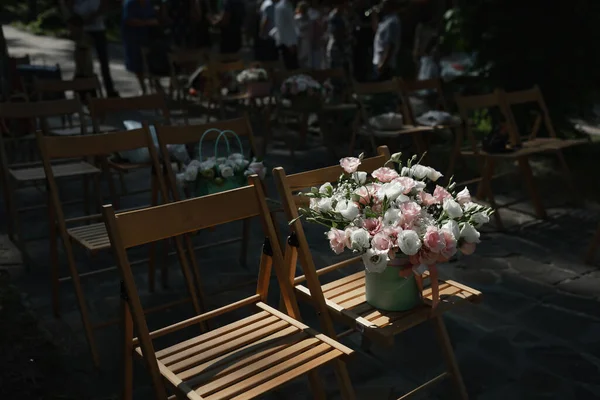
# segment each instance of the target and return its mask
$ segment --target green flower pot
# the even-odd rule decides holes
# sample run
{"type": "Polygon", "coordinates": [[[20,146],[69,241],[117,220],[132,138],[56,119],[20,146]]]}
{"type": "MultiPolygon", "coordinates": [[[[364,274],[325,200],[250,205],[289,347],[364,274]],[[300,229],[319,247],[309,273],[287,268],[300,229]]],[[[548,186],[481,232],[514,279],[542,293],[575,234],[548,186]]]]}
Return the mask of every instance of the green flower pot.
{"type": "Polygon", "coordinates": [[[399,273],[402,266],[388,264],[387,268],[382,273],[374,273],[365,271],[366,299],[367,303],[378,309],[386,311],[407,311],[417,306],[422,302],[421,297],[414,275],[411,274],[408,278],[401,277],[399,273]]]}

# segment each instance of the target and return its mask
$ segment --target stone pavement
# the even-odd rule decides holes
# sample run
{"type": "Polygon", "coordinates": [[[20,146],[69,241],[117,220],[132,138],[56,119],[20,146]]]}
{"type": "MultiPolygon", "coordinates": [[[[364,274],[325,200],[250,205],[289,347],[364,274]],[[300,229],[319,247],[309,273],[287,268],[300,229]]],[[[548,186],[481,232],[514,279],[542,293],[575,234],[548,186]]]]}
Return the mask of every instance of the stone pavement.
{"type": "MultiPolygon", "coordinates": [[[[550,206],[548,221],[538,221],[529,216],[530,208],[526,202],[516,206],[517,211],[502,211],[510,229],[502,233],[488,229],[476,253],[440,268],[441,274],[483,291],[484,297],[482,304],[465,306],[447,314],[445,318],[471,398],[487,400],[520,399],[600,399],[600,253],[596,265],[588,266],[581,263],[584,251],[600,217],[598,207],[572,208],[566,206],[553,187],[542,189],[550,206]]],[[[64,390],[54,398],[102,400],[118,398],[118,329],[111,327],[97,332],[96,338],[101,348],[102,367],[98,372],[92,368],[71,286],[62,284],[61,301],[62,319],[52,317],[50,294],[49,244],[45,239],[33,241],[28,246],[33,262],[24,269],[17,254],[3,235],[0,241],[0,269],[7,269],[22,292],[23,300],[38,318],[40,325],[60,351],[64,368],[64,390]]],[[[349,366],[354,385],[365,399],[385,399],[391,386],[395,395],[403,394],[441,371],[443,364],[434,342],[433,330],[426,323],[399,336],[393,348],[373,348],[373,357],[361,353],[349,366]]],[[[239,245],[206,249],[198,254],[205,290],[211,293],[208,307],[213,308],[240,298],[254,290],[252,285],[225,292],[224,287],[240,284],[255,276],[261,236],[256,222],[253,226],[252,254],[246,270],[238,264],[239,245]]],[[[84,288],[94,321],[116,318],[119,299],[119,280],[113,272],[85,279],[84,288]]],[[[70,55],[67,44],[57,39],[34,37],[4,26],[10,49],[44,52],[48,63],[60,62],[67,66],[70,55]]],[[[284,166],[289,173],[330,165],[336,162],[322,146],[311,143],[309,151],[298,151],[293,161],[285,150],[274,147],[265,158],[268,166],[284,166]]],[[[146,271],[142,265],[134,271],[144,303],[151,306],[182,297],[185,291],[176,265],[170,265],[169,288],[158,286],[155,293],[148,293],[146,271]]],[[[46,213],[42,211],[24,214],[24,226],[29,237],[47,237],[46,213]]],[[[309,226],[308,233],[317,260],[324,264],[334,259],[318,227],[309,226]]],[[[149,317],[151,329],[191,315],[190,306],[181,306],[149,317]]],[[[113,265],[111,254],[100,254],[92,258],[78,251],[76,257],[81,272],[113,265]]],[[[274,399],[310,399],[305,381],[299,381],[270,396],[274,399]]],[[[200,244],[239,234],[241,230],[238,223],[210,232],[202,232],[194,239],[200,244]]],[[[136,399],[152,398],[145,371],[138,364],[136,370],[136,399]]],[[[453,399],[450,384],[444,383],[418,397],[422,399],[453,399]]],[[[44,201],[45,195],[34,187],[20,191],[19,202],[25,205],[44,201]]],[[[135,89],[121,90],[135,80],[115,63],[113,70],[121,92],[133,94],[135,89]]],[[[138,172],[127,176],[128,188],[148,186],[148,173],[138,172]]],[[[60,184],[68,198],[78,198],[81,190],[76,180],[60,184]]],[[[337,398],[332,371],[322,372],[333,396],[337,398]]],[[[303,305],[302,310],[307,323],[317,326],[313,310],[303,305]]],[[[123,207],[146,204],[147,198],[141,195],[124,202],[123,207]]],[[[344,341],[352,347],[358,347],[359,337],[351,336],[344,341]]],[[[277,288],[273,280],[271,296],[273,305],[277,299],[277,288]]],[[[78,214],[80,207],[69,206],[67,216],[78,214]]],[[[0,221],[5,221],[5,210],[0,207],[0,221]]],[[[285,232],[285,221],[279,220],[280,228],[285,232]]],[[[66,275],[65,259],[61,253],[63,270],[66,275]]],[[[269,180],[269,192],[276,193],[269,180]]],[[[0,224],[0,233],[7,228],[0,224]]]]}

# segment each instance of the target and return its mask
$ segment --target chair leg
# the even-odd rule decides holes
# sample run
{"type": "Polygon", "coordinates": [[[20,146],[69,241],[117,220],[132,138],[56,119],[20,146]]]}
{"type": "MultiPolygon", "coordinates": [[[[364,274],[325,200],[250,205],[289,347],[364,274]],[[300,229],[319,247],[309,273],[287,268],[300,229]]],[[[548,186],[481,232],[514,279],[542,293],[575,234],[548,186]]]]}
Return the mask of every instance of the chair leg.
{"type": "MultiPolygon", "coordinates": [[[[49,237],[51,269],[52,273],[51,275],[52,295],[52,307],[55,318],[60,318],[60,283],[59,279],[60,277],[58,253],[58,246],[56,225],[54,211],[54,207],[48,206],[49,214],[49,237]]],[[[48,204],[52,204],[49,201],[48,204]]]]}
{"type": "Polygon", "coordinates": [[[487,158],[484,165],[483,170],[482,178],[477,191],[477,198],[483,199],[487,199],[487,200],[494,211],[494,216],[498,230],[504,230],[504,226],[499,211],[499,207],[495,201],[495,197],[492,188],[491,183],[495,168],[495,160],[492,158],[487,158]]]}
{"type": "MultiPolygon", "coordinates": [[[[148,287],[150,292],[153,293],[155,290],[156,256],[156,249],[157,243],[153,241],[154,242],[149,243],[149,249],[148,272],[148,287]]],[[[151,206],[156,206],[158,203],[158,193],[157,180],[153,173],[151,179],[151,206]]]]}
{"type": "Polygon", "coordinates": [[[334,360],[334,369],[337,380],[340,390],[342,399],[347,400],[352,400],[356,399],[356,397],[346,365],[343,361],[339,360],[334,360]]]}
{"type": "Polygon", "coordinates": [[[598,249],[598,246],[600,246],[600,223],[592,240],[588,249],[585,261],[586,263],[591,264],[594,260],[596,253],[598,249]]]}
{"type": "Polygon", "coordinates": [[[439,315],[432,319],[434,326],[446,365],[447,369],[450,374],[459,398],[462,400],[467,400],[468,396],[466,388],[457,362],[455,356],[449,336],[442,316],[439,315]]]}
{"type": "Polygon", "coordinates": [[[542,202],[539,196],[534,180],[533,174],[527,157],[518,157],[518,164],[522,174],[523,179],[531,198],[537,218],[544,219],[548,216],[547,215],[542,202]]]}
{"type": "Polygon", "coordinates": [[[310,389],[315,400],[325,400],[327,397],[317,370],[313,370],[307,374],[309,381],[310,389]]]}
{"type": "Polygon", "coordinates": [[[247,257],[249,245],[250,233],[250,227],[251,219],[244,219],[242,222],[242,233],[241,248],[239,258],[239,264],[245,268],[247,267],[247,257]]]}
{"type": "Polygon", "coordinates": [[[563,169],[564,178],[569,188],[571,197],[575,198],[575,205],[581,206],[583,203],[580,190],[578,188],[574,183],[573,176],[567,163],[563,153],[561,149],[557,149],[556,154],[558,158],[561,165],[562,171],[563,169]]]}
{"type": "Polygon", "coordinates": [[[128,304],[125,300],[121,300],[121,318],[122,344],[122,361],[121,365],[122,371],[121,380],[121,400],[132,400],[133,396],[133,349],[132,342],[134,333],[133,332],[133,324],[128,304]]]}
{"type": "Polygon", "coordinates": [[[93,361],[95,366],[99,368],[100,361],[93,332],[93,328],[89,318],[88,310],[79,275],[75,263],[74,257],[70,243],[65,243],[65,250],[67,253],[68,264],[74,287],[77,301],[80,310],[81,318],[93,361]]]}

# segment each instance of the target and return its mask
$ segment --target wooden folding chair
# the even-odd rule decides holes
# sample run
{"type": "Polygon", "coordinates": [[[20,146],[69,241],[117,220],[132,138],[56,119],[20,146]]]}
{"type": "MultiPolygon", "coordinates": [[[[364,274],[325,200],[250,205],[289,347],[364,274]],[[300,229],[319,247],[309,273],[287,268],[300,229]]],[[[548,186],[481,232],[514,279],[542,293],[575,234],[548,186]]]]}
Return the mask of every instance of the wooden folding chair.
{"type": "MultiPolygon", "coordinates": [[[[127,112],[147,112],[152,114],[147,117],[148,122],[158,122],[166,124],[171,124],[171,115],[164,96],[161,94],[152,94],[147,95],[119,98],[96,99],[90,98],[88,102],[95,134],[96,133],[102,132],[102,122],[106,121],[108,117],[118,117],[120,113],[127,112]]],[[[134,170],[151,167],[151,161],[143,163],[131,163],[115,155],[109,162],[110,167],[117,171],[120,177],[122,195],[132,195],[140,193],[140,191],[129,191],[126,186],[124,180],[124,174],[134,170]]]]}
{"type": "Polygon", "coordinates": [[[406,123],[401,129],[383,131],[370,126],[369,120],[373,115],[371,107],[367,105],[364,99],[367,95],[371,97],[384,95],[393,96],[398,99],[398,107],[392,112],[404,113],[400,103],[402,99],[399,84],[396,78],[388,81],[369,83],[354,83],[354,93],[360,106],[360,114],[353,130],[349,148],[350,154],[353,154],[356,141],[358,135],[368,137],[372,147],[373,152],[377,153],[377,145],[376,141],[386,141],[390,143],[404,135],[411,135],[414,146],[417,153],[422,154],[426,151],[426,145],[422,137],[423,134],[432,132],[434,128],[428,127],[411,125],[411,121],[410,117],[403,116],[406,123]]]}
{"type": "MultiPolygon", "coordinates": [[[[482,160],[484,164],[481,173],[481,177],[464,183],[480,182],[476,197],[481,200],[487,199],[494,210],[518,203],[520,199],[510,203],[501,205],[496,204],[491,184],[492,180],[504,174],[495,174],[496,165],[498,161],[516,162],[538,218],[546,218],[546,212],[537,189],[529,162],[529,158],[533,155],[550,152],[556,152],[566,173],[568,182],[572,186],[566,163],[560,151],[563,147],[579,144],[580,140],[564,144],[553,133],[549,139],[536,139],[534,135],[531,141],[522,141],[516,121],[510,107],[513,105],[531,101],[535,98],[533,90],[517,96],[510,97],[503,91],[498,89],[491,94],[470,96],[457,96],[456,101],[470,145],[468,150],[461,150],[459,141],[455,145],[454,153],[459,152],[463,156],[475,156],[482,160]],[[468,122],[472,111],[485,109],[498,109],[507,129],[509,142],[514,150],[508,152],[492,153],[485,152],[478,143],[475,137],[472,124],[468,122]]],[[[504,229],[499,212],[494,213],[498,229],[504,229]]],[[[534,125],[534,134],[539,130],[539,122],[537,128],[534,125]]],[[[543,113],[547,116],[547,110],[543,113]]],[[[554,132],[551,127],[549,131],[554,132]]]]}
{"type": "MultiPolygon", "coordinates": [[[[85,78],[75,78],[71,80],[39,79],[34,79],[34,89],[37,94],[39,100],[48,100],[58,97],[64,99],[67,92],[72,92],[73,98],[77,95],[83,95],[83,101],[92,94],[96,97],[103,98],[102,86],[97,76],[85,78]]],[[[73,126],[73,120],[69,114],[65,120],[63,119],[62,127],[51,127],[50,133],[56,135],[74,135],[79,134],[79,126],[83,123],[88,124],[88,119],[86,118],[78,123],[77,125],[73,126]]],[[[104,125],[99,130],[104,131],[118,130],[115,127],[104,125]]],[[[83,110],[85,118],[89,115],[89,110],[84,106],[83,110]]]]}
{"type": "MultiPolygon", "coordinates": [[[[209,143],[214,142],[222,131],[232,131],[242,139],[247,138],[250,147],[249,158],[257,156],[257,145],[249,119],[247,115],[242,118],[215,122],[201,125],[179,126],[159,126],[157,130],[157,135],[161,151],[162,158],[167,160],[169,154],[167,146],[181,144],[192,147],[196,153],[196,146],[204,133],[210,130],[215,130],[207,134],[204,138],[205,143],[209,143]]],[[[227,244],[241,240],[242,244],[240,255],[240,264],[246,265],[250,231],[250,220],[243,220],[242,238],[234,238],[218,243],[211,243],[202,247],[213,247],[218,245],[227,244]]],[[[175,174],[171,163],[164,163],[169,189],[175,201],[181,200],[180,196],[180,192],[177,186],[175,174]]],[[[276,221],[275,214],[282,211],[281,204],[277,201],[267,198],[266,200],[272,215],[274,221],[276,221]]],[[[194,153],[192,158],[197,158],[194,153]]],[[[156,159],[155,165],[159,162],[156,159]]]]}
{"type": "MultiPolygon", "coordinates": [[[[8,120],[15,119],[31,120],[31,131],[24,134],[13,133],[9,130],[0,130],[0,139],[0,183],[8,216],[8,232],[11,239],[20,249],[27,263],[31,262],[29,255],[26,248],[19,215],[24,212],[38,210],[49,206],[45,203],[21,208],[16,198],[17,190],[22,187],[36,185],[44,181],[45,177],[44,169],[39,161],[17,162],[22,145],[28,146],[31,160],[39,159],[35,144],[35,137],[34,132],[39,119],[42,128],[47,132],[48,124],[45,118],[75,114],[82,118],[81,103],[76,99],[68,100],[44,101],[32,103],[0,103],[0,121],[5,127],[8,120]],[[11,154],[12,158],[10,160],[7,154],[11,154]]],[[[91,166],[78,160],[62,160],[53,165],[54,175],[62,177],[75,177],[80,176],[85,180],[84,176],[89,174],[91,166]]],[[[80,134],[86,134],[85,126],[80,126],[80,134]]]]}
{"type": "MultiPolygon", "coordinates": [[[[175,397],[181,399],[228,399],[237,398],[252,399],[273,390],[302,375],[307,373],[314,398],[321,399],[325,397],[317,371],[323,364],[334,363],[343,398],[352,399],[354,395],[343,358],[352,354],[352,350],[315,331],[299,321],[300,317],[295,297],[283,270],[283,256],[258,177],[251,177],[251,186],[138,211],[115,214],[111,206],[105,206],[104,213],[108,231],[123,280],[123,315],[124,325],[123,384],[122,399],[132,399],[133,384],[132,369],[132,355],[143,358],[152,379],[155,396],[162,400],[167,399],[167,388],[175,392],[175,397]],[[256,216],[260,216],[265,238],[260,265],[256,294],[231,304],[157,330],[149,332],[127,256],[127,249],[171,237],[177,241],[180,258],[186,262],[180,236],[203,229],[256,216]],[[155,348],[153,341],[158,338],[247,306],[253,306],[253,315],[159,350],[155,348]],[[271,268],[275,268],[287,315],[266,304],[271,272],[271,268]],[[139,335],[133,339],[134,328],[139,335]]],[[[314,271],[307,271],[307,275],[315,279],[314,271]]]]}
{"type": "Polygon", "coordinates": [[[598,228],[595,234],[592,239],[587,252],[585,261],[589,264],[592,264],[596,255],[597,250],[600,245],[600,224],[599,222],[598,228]]]}
{"type": "Polygon", "coordinates": [[[538,149],[538,153],[549,152],[554,152],[558,159],[562,169],[565,180],[572,194],[578,197],[579,202],[581,202],[579,191],[574,183],[570,169],[562,152],[562,149],[578,145],[581,145],[589,142],[589,138],[569,139],[559,138],[554,128],[542,92],[536,84],[532,89],[519,91],[507,92],[502,90],[499,92],[503,99],[503,105],[507,116],[513,127],[511,131],[511,145],[516,146],[521,146],[527,149],[538,149]],[[534,106],[538,109],[535,110],[536,118],[533,125],[532,130],[526,138],[521,138],[520,128],[513,111],[514,106],[523,105],[525,104],[534,106]],[[542,123],[549,137],[542,137],[537,136],[542,125],[542,123]]]}
{"type": "MultiPolygon", "coordinates": [[[[333,318],[351,328],[346,334],[356,331],[361,333],[364,345],[371,341],[385,345],[393,345],[395,336],[428,320],[433,322],[447,367],[447,371],[429,381],[410,393],[411,394],[447,377],[451,377],[461,399],[467,399],[467,394],[442,317],[443,313],[460,304],[480,301],[481,296],[480,292],[454,281],[439,281],[440,303],[432,309],[432,288],[424,287],[423,294],[424,303],[412,310],[404,312],[388,312],[376,309],[365,301],[365,270],[335,280],[322,286],[316,280],[320,276],[363,261],[360,255],[322,268],[317,270],[299,217],[298,206],[308,206],[308,198],[294,194],[328,182],[336,181],[343,172],[340,165],[287,176],[282,168],[275,168],[274,174],[287,219],[291,221],[291,232],[285,251],[285,261],[287,276],[300,298],[309,302],[321,302],[324,297],[328,312],[333,318]],[[312,275],[295,276],[298,260],[304,272],[311,271],[312,275]],[[305,280],[309,287],[301,285],[305,280]]],[[[389,158],[389,150],[383,146],[378,149],[378,156],[362,160],[359,170],[370,172],[384,165],[389,158]]],[[[327,332],[333,338],[337,337],[335,333],[327,332]]]]}
{"type": "MultiPolygon", "coordinates": [[[[424,96],[420,95],[418,98],[424,100],[427,105],[432,109],[450,113],[449,105],[444,95],[441,79],[437,78],[425,80],[420,80],[408,81],[398,78],[402,99],[404,115],[408,123],[415,126],[419,125],[415,111],[412,105],[411,98],[423,91],[430,92],[424,96]]],[[[464,128],[462,122],[460,121],[433,126],[434,131],[448,130],[452,132],[455,142],[464,140],[464,128]]],[[[456,162],[460,154],[453,151],[450,158],[446,177],[450,178],[453,174],[456,162]]],[[[427,137],[431,139],[432,135],[427,137]]],[[[429,148],[429,144],[425,147],[429,148]]]]}
{"type": "MultiPolygon", "coordinates": [[[[112,153],[148,147],[150,153],[156,153],[152,138],[147,128],[128,131],[72,137],[45,137],[38,133],[38,140],[47,181],[50,206],[48,207],[50,223],[50,249],[52,269],[52,288],[53,310],[56,317],[60,317],[60,302],[59,283],[71,280],[73,283],[83,325],[94,363],[99,366],[99,358],[92,330],[115,324],[118,320],[92,324],[88,312],[81,282],[82,278],[117,269],[110,267],[84,273],[79,273],[73,250],[74,245],[80,246],[92,256],[101,251],[109,250],[111,246],[101,214],[92,214],[66,219],[59,195],[56,177],[51,166],[51,160],[66,158],[96,158],[104,168],[105,176],[109,181],[107,159],[112,153]],[[59,277],[57,230],[63,244],[67,260],[70,277],[59,277]]],[[[182,269],[196,314],[202,311],[192,275],[186,265],[182,265],[182,269]]],[[[99,177],[101,170],[90,165],[88,171],[93,177],[97,212],[104,202],[100,187],[99,177]]],[[[149,261],[148,276],[150,291],[154,290],[154,247],[150,246],[150,259],[136,261],[135,265],[149,261]]],[[[151,205],[157,205],[160,188],[158,179],[152,178],[151,183],[151,205]]],[[[182,302],[180,301],[154,308],[152,311],[161,310],[182,302]]],[[[116,193],[110,192],[111,201],[115,201],[116,193]]],[[[169,201],[164,190],[160,197],[169,201]]]]}

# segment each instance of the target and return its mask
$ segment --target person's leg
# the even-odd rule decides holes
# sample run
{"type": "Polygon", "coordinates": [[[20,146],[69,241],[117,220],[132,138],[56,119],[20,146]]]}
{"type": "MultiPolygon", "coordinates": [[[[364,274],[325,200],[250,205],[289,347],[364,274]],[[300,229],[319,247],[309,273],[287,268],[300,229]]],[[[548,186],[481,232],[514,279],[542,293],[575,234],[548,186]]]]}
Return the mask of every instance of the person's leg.
{"type": "Polygon", "coordinates": [[[110,71],[109,59],[108,54],[108,45],[106,37],[105,31],[100,31],[88,32],[92,38],[101,68],[101,72],[107,96],[110,97],[116,94],[110,71]]]}
{"type": "Polygon", "coordinates": [[[289,70],[293,70],[298,69],[298,62],[296,52],[291,51],[289,47],[285,46],[281,46],[281,51],[283,60],[285,67],[289,70]]]}

